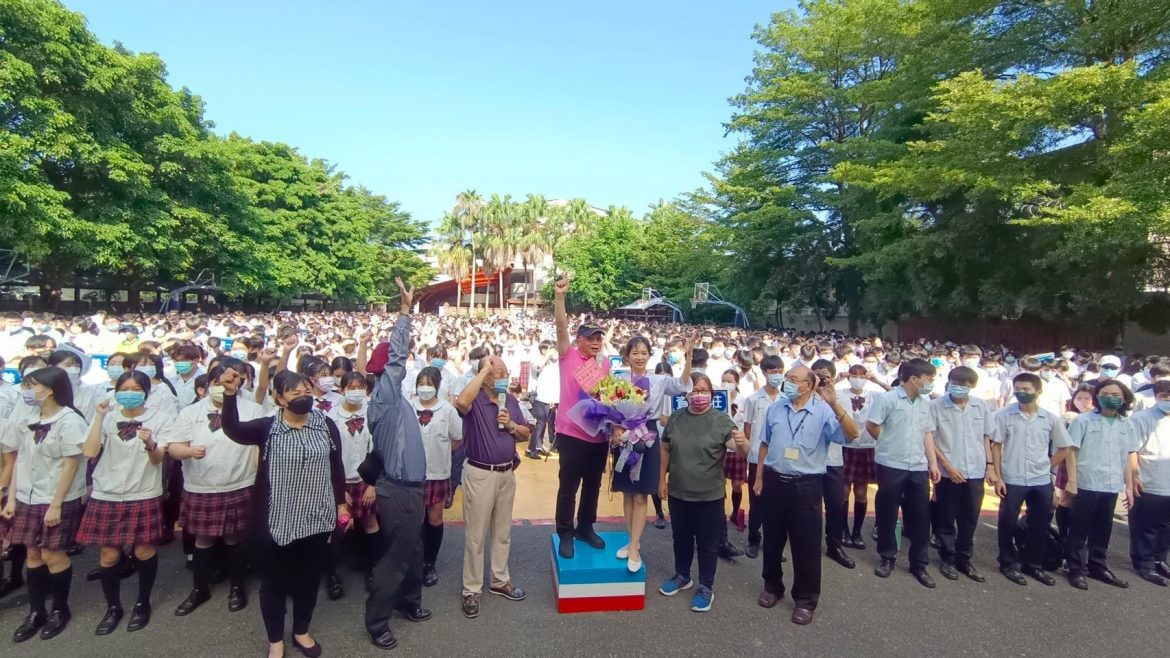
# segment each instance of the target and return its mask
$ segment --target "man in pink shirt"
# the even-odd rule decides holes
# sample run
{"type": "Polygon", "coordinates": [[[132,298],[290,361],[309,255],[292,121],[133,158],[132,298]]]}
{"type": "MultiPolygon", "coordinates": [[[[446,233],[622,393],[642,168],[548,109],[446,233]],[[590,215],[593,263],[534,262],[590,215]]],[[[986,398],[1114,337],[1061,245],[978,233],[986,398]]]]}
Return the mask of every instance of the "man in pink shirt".
{"type": "Polygon", "coordinates": [[[574,343],[570,343],[565,298],[569,283],[567,274],[555,286],[555,318],[557,330],[557,347],[560,358],[560,413],[556,414],[555,428],[560,467],[556,511],[556,530],[560,538],[559,554],[567,560],[574,557],[574,537],[597,549],[604,549],[605,543],[593,528],[596,519],[600,487],[608,455],[608,436],[588,433],[573,421],[566,412],[579,401],[591,397],[591,387],[600,377],[609,373],[608,359],[598,359],[602,349],[604,331],[599,326],[587,323],[578,328],[574,343]],[[579,486],[582,493],[574,525],[573,511],[579,486]]]}

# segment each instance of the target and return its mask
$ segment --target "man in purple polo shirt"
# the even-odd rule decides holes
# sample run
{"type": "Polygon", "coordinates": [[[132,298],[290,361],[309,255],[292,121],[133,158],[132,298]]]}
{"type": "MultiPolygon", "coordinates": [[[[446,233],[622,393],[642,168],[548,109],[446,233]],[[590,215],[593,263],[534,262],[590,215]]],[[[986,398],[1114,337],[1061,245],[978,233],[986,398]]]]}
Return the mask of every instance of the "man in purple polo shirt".
{"type": "Polygon", "coordinates": [[[492,536],[490,592],[513,601],[524,600],[526,593],[511,583],[508,566],[515,483],[514,470],[520,463],[515,444],[530,439],[531,429],[526,423],[517,399],[506,392],[510,379],[506,365],[497,355],[481,359],[477,374],[458,395],[454,404],[463,419],[463,442],[466,458],[462,479],[465,544],[463,571],[463,612],[468,619],[478,617],[483,583],[485,536],[489,528],[492,536]]]}
{"type": "Polygon", "coordinates": [[[564,299],[570,285],[567,274],[555,286],[555,319],[557,330],[557,347],[560,358],[560,412],[556,417],[556,443],[559,453],[559,485],[556,508],[556,530],[560,538],[559,554],[567,560],[574,557],[574,537],[597,549],[603,549],[606,545],[594,529],[601,482],[608,456],[608,437],[601,434],[590,434],[573,421],[567,412],[579,401],[590,397],[589,382],[609,372],[608,360],[597,361],[602,348],[604,332],[600,327],[587,323],[578,328],[574,345],[570,343],[564,299]],[[582,492],[575,527],[573,513],[578,486],[582,492]]]}

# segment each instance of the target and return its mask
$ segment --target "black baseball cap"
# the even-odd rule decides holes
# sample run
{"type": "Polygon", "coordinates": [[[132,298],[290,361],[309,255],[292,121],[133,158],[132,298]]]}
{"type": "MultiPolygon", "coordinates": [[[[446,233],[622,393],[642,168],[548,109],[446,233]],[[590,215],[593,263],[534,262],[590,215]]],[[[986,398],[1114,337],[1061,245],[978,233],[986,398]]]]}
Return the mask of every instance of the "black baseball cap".
{"type": "Polygon", "coordinates": [[[592,337],[592,336],[606,333],[599,326],[589,323],[585,323],[580,326],[576,335],[578,338],[587,337],[592,337]]]}

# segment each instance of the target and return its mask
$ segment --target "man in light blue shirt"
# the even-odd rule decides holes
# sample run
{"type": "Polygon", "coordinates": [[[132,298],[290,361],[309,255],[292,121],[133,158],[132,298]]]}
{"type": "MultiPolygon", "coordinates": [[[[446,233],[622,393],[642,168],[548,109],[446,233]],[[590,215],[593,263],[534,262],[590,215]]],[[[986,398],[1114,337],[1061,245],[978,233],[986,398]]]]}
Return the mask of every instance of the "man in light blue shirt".
{"type": "Polygon", "coordinates": [[[972,565],[974,538],[984,496],[984,480],[990,469],[990,437],[992,429],[992,411],[985,401],[970,394],[977,388],[979,377],[975,369],[960,365],[949,372],[946,394],[930,402],[931,423],[937,459],[942,477],[936,485],[936,498],[932,507],[932,524],[939,541],[940,571],[947,579],[957,580],[959,572],[978,583],[986,580],[972,565]]]}
{"type": "Polygon", "coordinates": [[[784,594],[781,556],[786,543],[791,544],[793,575],[792,595],[796,606],[791,621],[802,625],[810,623],[819,600],[821,575],[820,545],[822,516],[823,483],[829,444],[855,440],[859,433],[856,424],[838,402],[832,382],[819,380],[806,366],[796,366],[786,374],[782,387],[783,398],[770,406],[767,413],[765,430],[760,446],[754,491],[764,502],[763,568],[764,590],[757,601],[761,607],[772,608],[784,594]]]}
{"type": "Polygon", "coordinates": [[[1170,381],[1155,381],[1152,390],[1154,397],[1153,407],[1133,415],[1133,424],[1141,446],[1138,452],[1139,474],[1133,483],[1137,499],[1129,514],[1130,554],[1135,570],[1147,581],[1164,587],[1170,584],[1170,564],[1166,563],[1170,545],[1170,381]]]}
{"type": "Polygon", "coordinates": [[[929,499],[929,481],[938,482],[940,477],[934,448],[929,405],[929,397],[936,371],[932,364],[916,357],[902,363],[899,372],[900,386],[875,398],[866,422],[869,433],[877,439],[875,458],[877,469],[878,490],[875,501],[876,509],[877,546],[881,561],[874,574],[887,579],[893,571],[898,551],[895,534],[895,525],[900,507],[905,525],[904,535],[909,539],[910,571],[923,587],[934,588],[935,584],[927,569],[930,526],[929,499]]]}

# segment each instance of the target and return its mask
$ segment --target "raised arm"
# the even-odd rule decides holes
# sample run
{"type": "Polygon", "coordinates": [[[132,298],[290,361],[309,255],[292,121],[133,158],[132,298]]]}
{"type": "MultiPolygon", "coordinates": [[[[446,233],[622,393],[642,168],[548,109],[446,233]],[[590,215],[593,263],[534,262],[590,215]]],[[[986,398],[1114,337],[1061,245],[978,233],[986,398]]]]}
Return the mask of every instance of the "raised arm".
{"type": "Polygon", "coordinates": [[[102,432],[105,419],[110,406],[109,400],[105,400],[97,404],[95,408],[95,417],[90,426],[88,435],[82,447],[82,454],[89,459],[95,459],[100,453],[103,445],[102,438],[102,432]]]}
{"type": "Polygon", "coordinates": [[[557,335],[557,350],[562,357],[567,353],[570,343],[567,314],[565,306],[565,298],[569,288],[569,276],[567,271],[562,278],[554,284],[554,312],[557,335]]]}
{"type": "Polygon", "coordinates": [[[234,442],[244,445],[262,445],[267,439],[273,418],[267,417],[244,422],[240,422],[237,397],[240,383],[240,375],[233,369],[226,369],[219,382],[225,389],[221,416],[222,428],[225,435],[234,442]]]}
{"type": "Polygon", "coordinates": [[[394,409],[402,395],[402,384],[406,374],[406,362],[408,354],[412,319],[410,315],[414,291],[413,287],[408,289],[399,278],[395,278],[400,291],[400,311],[391,334],[390,339],[388,359],[378,385],[375,390],[372,404],[384,410],[394,409]]]}

